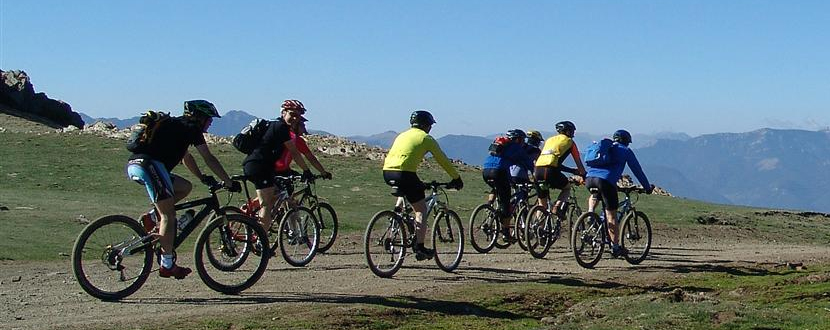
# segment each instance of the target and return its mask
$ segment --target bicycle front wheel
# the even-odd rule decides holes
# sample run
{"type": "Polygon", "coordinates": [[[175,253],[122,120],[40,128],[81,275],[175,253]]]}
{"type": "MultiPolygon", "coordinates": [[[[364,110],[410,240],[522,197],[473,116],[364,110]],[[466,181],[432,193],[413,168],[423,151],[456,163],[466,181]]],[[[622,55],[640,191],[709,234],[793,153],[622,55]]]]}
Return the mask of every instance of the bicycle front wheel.
{"type": "Polygon", "coordinates": [[[604,245],[606,228],[602,223],[603,220],[594,212],[585,212],[575,221],[571,239],[573,253],[578,264],[584,268],[592,268],[598,263],[602,256],[604,250],[605,244],[604,245]]]}
{"type": "Polygon", "coordinates": [[[525,222],[525,239],[528,252],[535,258],[540,259],[544,258],[555,240],[553,236],[558,234],[552,219],[553,215],[543,206],[535,205],[530,210],[527,215],[525,222]]]}
{"type": "Polygon", "coordinates": [[[407,236],[405,225],[399,215],[392,211],[381,211],[374,215],[368,224],[364,237],[364,253],[366,258],[367,264],[372,272],[379,277],[387,278],[391,277],[399,270],[402,265],[406,248],[407,236]]]}
{"type": "Polygon", "coordinates": [[[236,294],[252,286],[258,281],[265,271],[270,257],[270,251],[264,248],[268,246],[267,234],[261,226],[255,219],[239,214],[228,214],[211,219],[199,235],[195,245],[194,257],[196,269],[203,282],[213,290],[226,294],[236,294]],[[245,257],[241,257],[244,251],[250,251],[244,253],[245,257]]]}
{"type": "Polygon", "coordinates": [[[490,204],[482,204],[475,208],[471,216],[469,224],[470,238],[472,247],[479,253],[488,253],[494,247],[499,231],[499,220],[497,214],[490,204]]]}
{"type": "Polygon", "coordinates": [[[279,236],[279,246],[281,254],[286,262],[295,267],[302,267],[311,262],[316,254],[318,248],[320,233],[319,223],[312,211],[305,207],[297,207],[287,212],[280,223],[279,236]]]}
{"type": "Polygon", "coordinates": [[[338,233],[338,219],[334,209],[330,204],[323,202],[318,202],[312,209],[314,216],[318,219],[320,230],[320,242],[318,248],[318,252],[325,252],[331,248],[334,243],[338,233]]]}
{"type": "Polygon", "coordinates": [[[153,251],[149,236],[138,222],[126,216],[120,215],[109,215],[94,221],[85,227],[75,242],[72,253],[72,260],[73,272],[78,282],[85,291],[92,296],[102,300],[118,300],[133,294],[145,283],[152,269],[153,259],[153,251]]]}
{"type": "MultiPolygon", "coordinates": [[[[570,235],[573,231],[574,223],[582,213],[581,208],[575,203],[568,203],[566,214],[568,225],[568,229],[567,233],[570,235]]],[[[568,241],[569,248],[573,247],[569,236],[568,241]]]]}
{"type": "Polygon", "coordinates": [[[432,241],[435,253],[434,259],[439,268],[447,272],[452,272],[458,267],[463,257],[464,239],[464,230],[459,216],[453,210],[448,210],[445,212],[438,212],[436,215],[432,233],[432,241]]]}
{"type": "Polygon", "coordinates": [[[639,264],[646,258],[650,249],[652,241],[652,231],[649,219],[643,212],[637,211],[632,213],[628,213],[623,222],[621,227],[622,231],[620,235],[620,244],[626,248],[628,253],[623,256],[629,264],[639,264]]]}

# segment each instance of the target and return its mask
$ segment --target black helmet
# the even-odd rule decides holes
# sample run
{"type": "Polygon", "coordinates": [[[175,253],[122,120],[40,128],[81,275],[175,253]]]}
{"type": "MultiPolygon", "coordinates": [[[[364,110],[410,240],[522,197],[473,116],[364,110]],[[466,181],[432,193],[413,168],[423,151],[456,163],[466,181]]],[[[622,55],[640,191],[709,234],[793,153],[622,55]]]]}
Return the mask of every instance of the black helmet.
{"type": "Polygon", "coordinates": [[[558,133],[562,133],[570,131],[571,132],[575,132],[576,128],[574,124],[570,121],[562,121],[557,123],[556,122],[555,128],[558,133]]]}
{"type": "Polygon", "coordinates": [[[183,114],[188,117],[194,117],[198,116],[205,117],[221,117],[218,112],[215,106],[211,102],[204,100],[192,100],[184,102],[184,109],[183,114]]]}
{"type": "Polygon", "coordinates": [[[516,139],[518,138],[525,139],[527,136],[525,132],[519,129],[512,129],[507,132],[507,137],[511,139],[516,139]]]}
{"type": "Polygon", "coordinates": [[[631,135],[628,131],[621,129],[614,132],[612,137],[614,141],[627,146],[628,145],[630,144],[632,140],[631,135]]]}
{"type": "Polygon", "coordinates": [[[433,117],[428,111],[422,110],[417,110],[412,113],[410,117],[410,123],[412,127],[424,128],[433,124],[436,122],[433,117]]]}

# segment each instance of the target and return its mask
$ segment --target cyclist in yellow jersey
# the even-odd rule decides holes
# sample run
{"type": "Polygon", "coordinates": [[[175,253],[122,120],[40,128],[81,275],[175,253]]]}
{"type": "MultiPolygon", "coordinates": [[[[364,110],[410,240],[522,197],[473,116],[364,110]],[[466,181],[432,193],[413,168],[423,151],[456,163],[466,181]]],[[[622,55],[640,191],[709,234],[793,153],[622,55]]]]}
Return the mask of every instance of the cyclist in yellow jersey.
{"type": "Polygon", "coordinates": [[[582,162],[578,148],[573,139],[576,129],[574,124],[569,121],[562,121],[555,125],[558,134],[546,140],[541,153],[535,164],[535,169],[534,176],[537,182],[541,182],[539,193],[539,204],[549,208],[550,188],[560,189],[561,191],[553,207],[558,216],[562,217],[564,210],[561,210],[561,206],[568,200],[570,193],[570,184],[567,178],[562,172],[567,172],[578,175],[580,177],[584,177],[586,172],[582,162]],[[572,156],[577,167],[576,169],[570,168],[562,164],[569,154],[572,156]]]}
{"type": "MultiPolygon", "coordinates": [[[[411,128],[399,134],[394,141],[384,161],[383,172],[385,182],[389,185],[395,187],[412,206],[415,213],[416,243],[415,250],[417,260],[431,259],[434,255],[434,250],[425,247],[424,242],[427,226],[423,218],[426,208],[424,191],[426,187],[417,176],[416,171],[428,151],[452,179],[448,188],[462,190],[463,184],[459,174],[433,137],[428,134],[432,127],[436,122],[430,112],[419,110],[412,113],[410,117],[411,128]]],[[[399,199],[397,206],[402,206],[402,200],[399,199]]]]}

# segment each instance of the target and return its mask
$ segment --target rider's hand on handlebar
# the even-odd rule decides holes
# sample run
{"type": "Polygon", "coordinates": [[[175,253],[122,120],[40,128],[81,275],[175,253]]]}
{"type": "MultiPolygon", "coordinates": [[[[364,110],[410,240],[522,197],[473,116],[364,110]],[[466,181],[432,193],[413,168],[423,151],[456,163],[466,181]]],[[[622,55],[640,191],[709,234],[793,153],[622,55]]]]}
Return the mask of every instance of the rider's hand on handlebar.
{"type": "Polygon", "coordinates": [[[301,179],[304,181],[310,181],[314,179],[314,177],[313,173],[309,170],[304,170],[301,176],[301,179]]]}
{"type": "Polygon", "coordinates": [[[330,172],[324,171],[321,173],[321,177],[326,180],[331,180],[332,178],[332,174],[330,172]]]}
{"type": "Polygon", "coordinates": [[[217,185],[218,183],[214,177],[209,175],[202,175],[200,179],[201,183],[202,183],[209,187],[217,185]]]}
{"type": "Polygon", "coordinates": [[[456,179],[453,179],[447,186],[448,189],[452,189],[461,190],[463,187],[463,182],[461,178],[460,177],[456,179]]]}
{"type": "Polygon", "coordinates": [[[647,188],[645,188],[645,193],[648,194],[652,194],[655,188],[656,187],[652,184],[647,188]]]}
{"type": "Polygon", "coordinates": [[[223,186],[229,191],[232,192],[241,192],[242,188],[240,183],[237,181],[230,180],[232,181],[227,182],[223,182],[223,186]]]}

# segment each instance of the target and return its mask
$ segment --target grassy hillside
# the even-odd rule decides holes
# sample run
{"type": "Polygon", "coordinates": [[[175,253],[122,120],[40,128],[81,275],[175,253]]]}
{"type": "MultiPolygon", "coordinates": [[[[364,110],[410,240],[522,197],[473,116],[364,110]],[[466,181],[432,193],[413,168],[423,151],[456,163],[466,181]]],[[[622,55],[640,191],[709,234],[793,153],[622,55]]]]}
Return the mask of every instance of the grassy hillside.
{"type": "MultiPolygon", "coordinates": [[[[0,233],[0,259],[25,260],[66,259],[75,237],[83,227],[83,219],[92,220],[105,215],[119,213],[134,217],[147,209],[150,205],[143,187],[128,180],[123,172],[128,154],[121,141],[81,133],[58,133],[23,121],[29,127],[25,130],[5,129],[0,135],[0,205],[10,210],[0,212],[0,221],[4,228],[0,233]]],[[[638,206],[650,216],[657,228],[698,228],[702,233],[713,226],[699,224],[706,221],[733,230],[744,229],[753,235],[772,239],[822,243],[830,242],[830,230],[822,217],[796,217],[789,215],[762,215],[759,210],[709,204],[687,200],[655,196],[641,196],[638,206]]],[[[391,205],[392,199],[381,177],[380,162],[357,158],[321,155],[320,160],[334,175],[334,180],[318,182],[318,192],[334,206],[339,214],[344,232],[362,231],[368,219],[376,212],[391,205]]],[[[464,191],[450,193],[450,203],[465,222],[474,207],[483,200],[486,189],[478,170],[466,168],[461,171],[466,184],[464,191]]],[[[212,150],[231,173],[241,173],[242,154],[227,145],[214,145],[212,150]]],[[[434,164],[425,164],[421,177],[425,180],[435,179],[445,181],[448,177],[434,164]]],[[[3,115],[0,119],[0,127],[20,127],[20,119],[3,115]]],[[[196,183],[191,198],[206,196],[206,189],[196,183]]],[[[197,182],[184,167],[180,165],[175,172],[197,182]]],[[[230,199],[225,195],[226,202],[238,205],[241,196],[237,195],[230,199]]],[[[579,201],[585,201],[585,192],[580,190],[579,201]]]]}

